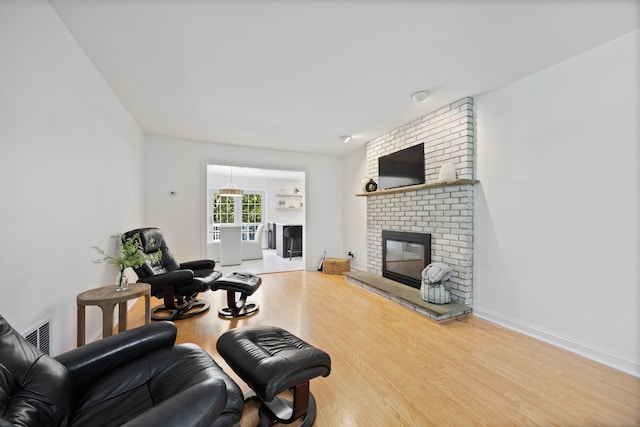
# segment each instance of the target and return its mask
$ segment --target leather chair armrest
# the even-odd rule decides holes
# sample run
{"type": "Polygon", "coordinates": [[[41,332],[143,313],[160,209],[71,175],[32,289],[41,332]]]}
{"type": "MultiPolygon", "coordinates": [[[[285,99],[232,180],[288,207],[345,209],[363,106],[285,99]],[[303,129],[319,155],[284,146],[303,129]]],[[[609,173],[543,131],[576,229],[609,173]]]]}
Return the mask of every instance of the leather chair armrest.
{"type": "Polygon", "coordinates": [[[143,427],[154,426],[173,427],[213,425],[214,421],[221,415],[227,403],[227,394],[224,380],[217,378],[212,378],[194,385],[187,389],[180,392],[161,402],[137,417],[125,423],[122,427],[143,427]]]}
{"type": "Polygon", "coordinates": [[[190,283],[194,277],[193,271],[189,269],[180,269],[153,276],[144,277],[139,279],[140,282],[149,283],[153,289],[161,289],[168,285],[175,286],[183,283],[190,283]]]}
{"type": "Polygon", "coordinates": [[[173,322],[158,322],[133,329],[105,338],[56,356],[55,359],[64,365],[71,373],[78,391],[82,391],[88,384],[110,372],[130,362],[161,348],[170,347],[174,345],[177,333],[177,328],[173,322]]]}
{"type": "Polygon", "coordinates": [[[198,260],[185,262],[180,264],[180,267],[183,269],[195,270],[214,269],[215,265],[215,261],[208,259],[201,259],[203,260],[198,260]]]}

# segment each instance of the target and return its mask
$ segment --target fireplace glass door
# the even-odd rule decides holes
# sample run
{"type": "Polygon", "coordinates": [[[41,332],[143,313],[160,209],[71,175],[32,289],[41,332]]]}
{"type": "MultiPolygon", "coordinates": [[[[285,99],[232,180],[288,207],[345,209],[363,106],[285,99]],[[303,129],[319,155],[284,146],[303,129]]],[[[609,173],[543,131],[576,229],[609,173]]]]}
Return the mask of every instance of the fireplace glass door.
{"type": "Polygon", "coordinates": [[[389,240],[387,242],[387,254],[386,263],[387,271],[411,277],[417,278],[421,277],[421,273],[424,268],[424,246],[419,244],[389,240]]]}
{"type": "Polygon", "coordinates": [[[430,261],[430,235],[426,234],[419,234],[420,238],[416,238],[417,233],[390,232],[396,235],[390,235],[388,231],[387,233],[383,233],[383,276],[409,285],[414,287],[419,288],[421,280],[421,274],[423,270],[430,261]]]}

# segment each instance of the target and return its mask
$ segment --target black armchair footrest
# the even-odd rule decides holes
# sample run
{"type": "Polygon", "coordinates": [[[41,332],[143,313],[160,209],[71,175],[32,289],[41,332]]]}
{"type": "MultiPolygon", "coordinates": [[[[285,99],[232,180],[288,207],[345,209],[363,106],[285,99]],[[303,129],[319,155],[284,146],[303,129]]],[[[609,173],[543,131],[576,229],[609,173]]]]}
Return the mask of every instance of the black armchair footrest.
{"type": "Polygon", "coordinates": [[[220,317],[227,318],[234,318],[248,316],[258,311],[259,305],[255,303],[247,303],[247,297],[251,295],[260,287],[262,280],[259,276],[246,272],[234,272],[228,274],[217,280],[212,285],[212,290],[217,290],[221,289],[227,291],[227,307],[221,308],[218,312],[220,317]]]}
{"type": "Polygon", "coordinates": [[[226,332],[217,341],[217,350],[227,363],[247,384],[251,389],[245,396],[245,401],[258,398],[262,403],[260,411],[261,425],[269,425],[273,422],[288,424],[304,416],[301,426],[309,426],[313,424],[316,414],[316,402],[309,390],[309,380],[319,376],[327,377],[331,369],[331,358],[326,352],[314,347],[283,329],[271,326],[237,328],[226,332]],[[293,391],[293,399],[289,400],[277,395],[289,390],[293,391]]]}

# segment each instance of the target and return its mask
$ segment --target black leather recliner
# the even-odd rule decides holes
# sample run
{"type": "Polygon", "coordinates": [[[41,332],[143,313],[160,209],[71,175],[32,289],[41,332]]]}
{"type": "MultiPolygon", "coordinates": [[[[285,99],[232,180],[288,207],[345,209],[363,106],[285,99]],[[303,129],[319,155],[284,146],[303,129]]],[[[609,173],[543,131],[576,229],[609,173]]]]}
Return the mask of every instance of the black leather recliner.
{"type": "Polygon", "coordinates": [[[0,316],[0,426],[144,426],[232,426],[241,419],[244,399],[238,386],[203,349],[193,344],[174,345],[177,330],[175,324],[168,322],[158,322],[123,332],[62,354],[54,358],[47,356],[31,345],[0,316]]]}
{"type": "Polygon", "coordinates": [[[221,277],[221,272],[214,270],[215,261],[208,259],[178,263],[167,246],[161,231],[154,227],[134,229],[123,234],[123,240],[139,234],[141,245],[141,250],[146,254],[154,254],[159,250],[163,251],[161,259],[155,263],[146,262],[141,267],[134,269],[140,281],[151,284],[151,294],[158,298],[164,299],[164,304],[152,309],[151,318],[155,320],[176,320],[186,318],[201,313],[209,308],[209,302],[196,298],[199,293],[209,290],[214,282],[221,277]]]}

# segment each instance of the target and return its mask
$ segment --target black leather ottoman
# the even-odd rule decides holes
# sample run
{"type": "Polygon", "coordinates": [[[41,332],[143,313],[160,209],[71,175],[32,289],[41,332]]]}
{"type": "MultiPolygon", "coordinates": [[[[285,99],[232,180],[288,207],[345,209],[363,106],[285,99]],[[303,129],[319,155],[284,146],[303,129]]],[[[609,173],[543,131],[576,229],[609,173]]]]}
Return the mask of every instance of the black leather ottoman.
{"type": "Polygon", "coordinates": [[[261,285],[261,277],[247,272],[234,272],[228,274],[217,280],[210,286],[213,291],[222,289],[227,291],[227,306],[218,310],[219,316],[226,318],[244,317],[254,313],[259,309],[259,305],[255,303],[247,303],[247,297],[253,294],[261,285]],[[238,299],[235,295],[239,295],[238,299]]]}
{"type": "Polygon", "coordinates": [[[316,402],[309,390],[309,380],[319,376],[327,377],[331,369],[331,359],[327,353],[310,345],[283,329],[271,326],[257,326],[232,329],[224,333],[217,342],[217,350],[227,363],[247,384],[251,389],[245,396],[245,402],[256,397],[262,402],[260,409],[260,426],[268,426],[276,422],[288,424],[304,416],[301,426],[312,426],[316,416],[316,402]],[[277,395],[288,390],[293,390],[293,400],[289,401],[277,395]]]}

